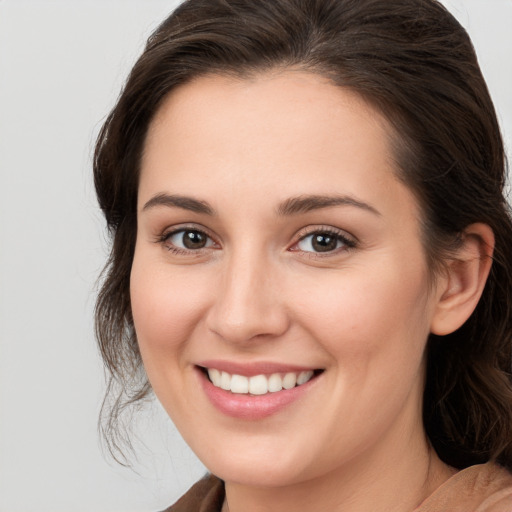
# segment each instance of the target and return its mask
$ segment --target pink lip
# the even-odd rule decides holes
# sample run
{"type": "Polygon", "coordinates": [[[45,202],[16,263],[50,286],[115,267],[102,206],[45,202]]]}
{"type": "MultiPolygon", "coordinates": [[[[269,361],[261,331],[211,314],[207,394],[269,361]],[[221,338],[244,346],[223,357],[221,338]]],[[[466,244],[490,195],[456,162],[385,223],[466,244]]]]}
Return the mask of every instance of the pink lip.
{"type": "Polygon", "coordinates": [[[197,363],[197,365],[204,368],[216,369],[220,371],[224,371],[232,375],[235,374],[249,377],[262,374],[266,375],[270,375],[274,373],[283,373],[294,372],[298,373],[302,371],[315,370],[316,368],[301,366],[289,365],[277,363],[269,362],[239,363],[230,361],[216,360],[208,360],[197,363]]]}
{"type": "MultiPolygon", "coordinates": [[[[228,416],[240,419],[253,421],[263,419],[277,413],[301,398],[314,386],[319,377],[314,378],[304,384],[290,389],[258,396],[246,394],[237,394],[224,390],[213,385],[201,369],[198,368],[197,371],[203,390],[210,401],[220,412],[228,416]]],[[[253,375],[268,373],[259,371],[253,375]]],[[[279,371],[273,371],[270,373],[278,373],[279,371]]]]}

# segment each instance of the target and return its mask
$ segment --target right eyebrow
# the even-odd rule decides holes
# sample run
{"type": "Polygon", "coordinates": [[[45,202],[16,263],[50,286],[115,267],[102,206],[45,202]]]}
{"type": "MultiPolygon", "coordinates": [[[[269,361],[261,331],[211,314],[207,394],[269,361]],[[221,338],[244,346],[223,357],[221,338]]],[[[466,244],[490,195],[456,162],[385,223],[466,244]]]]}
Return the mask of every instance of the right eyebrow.
{"type": "Polygon", "coordinates": [[[164,193],[159,193],[154,196],[145,203],[141,211],[146,211],[152,208],[160,206],[169,207],[175,207],[198,213],[204,214],[212,216],[216,215],[215,211],[207,202],[196,199],[192,197],[179,195],[172,195],[164,193]]]}

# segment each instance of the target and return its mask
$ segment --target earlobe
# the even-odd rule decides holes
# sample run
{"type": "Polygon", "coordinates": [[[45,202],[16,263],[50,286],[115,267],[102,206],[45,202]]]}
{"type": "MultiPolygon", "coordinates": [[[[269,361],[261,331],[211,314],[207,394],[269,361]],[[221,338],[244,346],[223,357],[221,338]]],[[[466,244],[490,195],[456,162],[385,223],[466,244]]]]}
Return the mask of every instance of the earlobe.
{"type": "Polygon", "coordinates": [[[437,289],[438,298],[431,324],[431,333],[438,335],[447,335],[461,327],[470,316],[476,307],[481,296],[491,268],[494,245],[494,235],[492,230],[488,225],[481,223],[476,223],[467,227],[462,234],[463,238],[462,244],[453,257],[447,263],[445,276],[440,280],[441,288],[437,289]]]}

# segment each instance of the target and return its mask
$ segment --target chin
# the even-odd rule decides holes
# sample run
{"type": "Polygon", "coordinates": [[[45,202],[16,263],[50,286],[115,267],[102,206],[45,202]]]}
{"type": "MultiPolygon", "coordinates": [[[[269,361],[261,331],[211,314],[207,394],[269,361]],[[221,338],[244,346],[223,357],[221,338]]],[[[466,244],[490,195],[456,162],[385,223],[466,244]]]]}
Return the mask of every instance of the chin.
{"type": "Polygon", "coordinates": [[[239,485],[258,487],[282,487],[297,483],[303,480],[301,476],[303,473],[297,465],[282,464],[276,456],[272,460],[264,461],[250,461],[243,459],[236,459],[232,458],[220,461],[215,461],[208,467],[211,472],[226,482],[235,483],[239,485]]]}
{"type": "Polygon", "coordinates": [[[327,468],[315,468],[315,459],[304,449],[305,443],[298,444],[288,441],[277,436],[272,439],[248,436],[245,440],[237,442],[216,443],[215,449],[207,443],[201,447],[192,447],[200,459],[210,472],[226,482],[258,487],[280,487],[295,484],[317,476],[327,468]]]}

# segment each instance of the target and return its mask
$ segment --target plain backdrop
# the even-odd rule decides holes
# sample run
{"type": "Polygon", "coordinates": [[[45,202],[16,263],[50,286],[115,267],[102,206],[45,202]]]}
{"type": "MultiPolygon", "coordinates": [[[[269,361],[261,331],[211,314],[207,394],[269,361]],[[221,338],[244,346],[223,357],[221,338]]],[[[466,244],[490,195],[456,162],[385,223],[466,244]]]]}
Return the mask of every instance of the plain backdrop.
{"type": "MultiPolygon", "coordinates": [[[[164,509],[206,471],[187,448],[156,402],[140,415],[136,431],[145,444],[139,443],[138,458],[133,470],[120,467],[102,454],[95,424],[104,388],[103,370],[94,341],[92,320],[97,277],[109,250],[104,225],[94,197],[91,176],[91,152],[98,129],[117,96],[126,75],[151,31],[178,3],[171,0],[0,0],[0,512],[149,512],[164,509]]],[[[470,32],[499,114],[510,156],[512,139],[512,0],[445,0],[446,4],[470,32]]]]}

